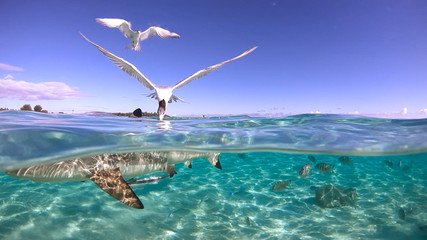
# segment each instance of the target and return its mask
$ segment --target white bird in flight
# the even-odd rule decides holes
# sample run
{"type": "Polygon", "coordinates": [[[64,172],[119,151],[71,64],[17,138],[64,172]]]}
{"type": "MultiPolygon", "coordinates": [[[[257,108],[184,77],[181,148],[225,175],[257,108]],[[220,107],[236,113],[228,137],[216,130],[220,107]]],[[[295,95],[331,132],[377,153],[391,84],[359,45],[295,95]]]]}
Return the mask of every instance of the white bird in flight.
{"type": "Polygon", "coordinates": [[[180,88],[195,80],[205,76],[210,73],[227,63],[234,61],[247,55],[253,51],[257,48],[256,46],[252,48],[247,50],[243,53],[236,57],[212,66],[206,68],[195,73],[174,85],[172,86],[159,86],[153,83],[145,76],[133,65],[125,60],[109,52],[98,45],[92,42],[88,39],[81,33],[80,33],[85,39],[96,47],[116,65],[122,70],[131,76],[137,79],[143,85],[150,90],[154,90],[156,91],[146,96],[157,99],[159,102],[159,106],[157,111],[159,118],[159,120],[163,120],[166,110],[167,104],[173,101],[177,102],[178,100],[184,102],[183,100],[173,94],[172,91],[176,89],[180,88]]]}
{"type": "Polygon", "coordinates": [[[179,38],[180,36],[176,33],[174,33],[162,28],[153,26],[142,32],[138,30],[136,32],[131,29],[131,24],[125,20],[121,19],[105,18],[96,18],[96,22],[108,27],[113,28],[117,28],[123,33],[125,37],[133,41],[127,46],[130,48],[137,51],[141,50],[139,42],[144,40],[151,36],[159,36],[163,38],[179,38]]]}

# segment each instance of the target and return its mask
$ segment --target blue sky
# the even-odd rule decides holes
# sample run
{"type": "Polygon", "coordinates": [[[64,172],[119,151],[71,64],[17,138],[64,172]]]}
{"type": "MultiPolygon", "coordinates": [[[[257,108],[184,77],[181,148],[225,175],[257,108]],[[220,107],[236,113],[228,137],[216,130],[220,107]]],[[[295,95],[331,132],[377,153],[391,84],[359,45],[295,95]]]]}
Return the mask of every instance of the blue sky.
{"type": "Polygon", "coordinates": [[[155,112],[158,106],[156,101],[145,96],[151,92],[136,80],[120,70],[95,48],[79,35],[80,31],[100,46],[133,64],[154,83],[167,86],[173,85],[199,70],[231,58],[254,46],[259,48],[245,57],[225,65],[209,75],[176,90],[174,94],[188,102],[169,104],[167,113],[171,115],[248,114],[275,115],[317,112],[346,114],[351,113],[391,117],[427,117],[427,1],[303,1],[231,0],[209,1],[145,1],[62,1],[2,0],[0,4],[0,107],[19,109],[23,104],[40,105],[52,112],[82,113],[92,111],[129,112],[139,107],[144,111],[155,112]],[[130,21],[133,29],[144,30],[151,26],[159,26],[180,34],[180,39],[164,39],[152,37],[141,43],[142,51],[136,52],[125,48],[129,41],[117,29],[107,28],[95,22],[95,18],[121,18],[130,21]]]}

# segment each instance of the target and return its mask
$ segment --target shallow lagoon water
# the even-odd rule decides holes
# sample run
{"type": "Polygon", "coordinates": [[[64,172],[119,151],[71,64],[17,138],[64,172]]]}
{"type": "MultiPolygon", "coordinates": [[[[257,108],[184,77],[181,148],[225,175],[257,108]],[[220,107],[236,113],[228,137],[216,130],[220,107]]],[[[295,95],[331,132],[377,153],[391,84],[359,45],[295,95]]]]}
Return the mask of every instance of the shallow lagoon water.
{"type": "Polygon", "coordinates": [[[90,181],[83,182],[39,183],[10,177],[0,172],[0,239],[117,239],[360,239],[425,239],[427,235],[427,169],[425,165],[427,157],[427,120],[397,120],[329,115],[304,115],[273,119],[241,117],[200,119],[173,119],[163,122],[152,119],[132,119],[117,117],[50,115],[25,112],[0,112],[0,164],[2,171],[19,167],[58,161],[80,156],[110,152],[161,150],[221,151],[222,170],[216,169],[203,159],[194,160],[192,170],[181,164],[176,167],[177,175],[154,184],[131,186],[146,208],[139,210],[128,207],[110,197],[90,181]],[[354,205],[335,208],[324,208],[315,203],[313,186],[319,187],[328,184],[357,189],[357,198],[354,205]],[[308,178],[301,178],[298,173],[302,166],[310,162],[309,154],[315,157],[317,163],[322,162],[334,165],[334,173],[322,173],[313,167],[308,178]],[[289,180],[292,184],[280,192],[271,191],[275,183],[289,180]],[[337,158],[345,155],[349,156],[353,165],[342,164],[337,158]],[[386,160],[391,160],[393,167],[386,164],[386,160]]]}

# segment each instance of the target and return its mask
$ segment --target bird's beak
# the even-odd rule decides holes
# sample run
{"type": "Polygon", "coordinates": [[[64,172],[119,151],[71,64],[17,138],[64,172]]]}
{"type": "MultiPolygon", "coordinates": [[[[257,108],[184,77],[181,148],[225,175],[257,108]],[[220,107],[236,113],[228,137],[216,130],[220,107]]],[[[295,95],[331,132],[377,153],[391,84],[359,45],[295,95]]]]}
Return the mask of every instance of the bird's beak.
{"type": "Polygon", "coordinates": [[[159,119],[159,120],[163,120],[165,114],[166,108],[166,104],[165,100],[161,100],[160,102],[159,100],[159,105],[157,113],[158,113],[159,119]]]}

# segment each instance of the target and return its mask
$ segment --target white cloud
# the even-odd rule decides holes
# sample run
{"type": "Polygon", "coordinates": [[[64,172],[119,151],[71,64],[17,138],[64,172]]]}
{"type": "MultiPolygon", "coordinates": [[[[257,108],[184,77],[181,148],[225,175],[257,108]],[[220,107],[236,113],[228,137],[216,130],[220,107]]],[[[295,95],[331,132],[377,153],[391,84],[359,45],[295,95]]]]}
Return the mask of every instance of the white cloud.
{"type": "Polygon", "coordinates": [[[405,115],[409,112],[408,111],[407,107],[405,107],[401,110],[400,114],[405,115]]]}
{"type": "Polygon", "coordinates": [[[420,112],[422,114],[427,114],[427,108],[423,109],[421,109],[420,112]]]}
{"type": "Polygon", "coordinates": [[[357,111],[349,112],[346,114],[355,115],[359,115],[360,113],[360,112],[356,110],[357,111]]]}
{"type": "Polygon", "coordinates": [[[10,71],[24,71],[24,69],[23,68],[10,65],[4,63],[0,63],[0,69],[10,71]]]}
{"type": "Polygon", "coordinates": [[[22,81],[17,81],[12,79],[14,78],[10,75],[7,75],[4,79],[0,79],[0,98],[4,98],[24,100],[59,100],[76,98],[85,97],[85,95],[76,88],[72,88],[66,84],[62,82],[51,82],[33,83],[22,81]]]}

